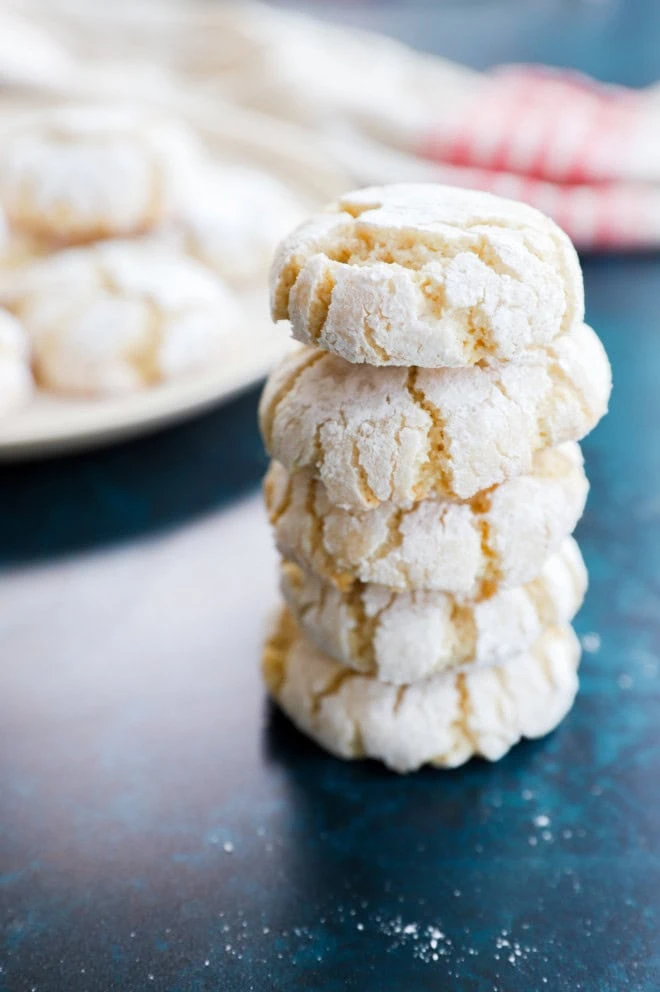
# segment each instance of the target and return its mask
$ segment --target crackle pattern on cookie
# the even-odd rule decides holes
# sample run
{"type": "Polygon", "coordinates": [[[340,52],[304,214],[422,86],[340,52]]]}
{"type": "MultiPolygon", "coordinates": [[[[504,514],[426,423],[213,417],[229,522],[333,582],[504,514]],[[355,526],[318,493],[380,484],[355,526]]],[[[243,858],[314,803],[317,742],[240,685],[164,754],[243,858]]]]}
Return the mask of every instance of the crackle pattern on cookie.
{"type": "Polygon", "coordinates": [[[286,358],[271,375],[261,398],[260,417],[263,436],[269,454],[292,472],[308,468],[326,485],[329,500],[341,507],[366,509],[387,501],[402,505],[436,495],[465,499],[501,481],[531,471],[535,451],[585,436],[606,412],[611,385],[610,366],[599,339],[589,327],[582,325],[541,351],[530,362],[464,369],[375,368],[350,364],[333,355],[303,347],[286,358]]]}
{"type": "Polygon", "coordinates": [[[310,218],[287,237],[277,251],[270,276],[273,319],[290,319],[294,336],[303,343],[331,351],[350,362],[381,366],[462,367],[485,361],[519,359],[528,349],[545,345],[584,319],[584,294],[579,262],[571,241],[553,221],[531,207],[485,193],[430,184],[399,184],[347,194],[325,213],[310,218]]]}
{"type": "Polygon", "coordinates": [[[18,320],[5,310],[0,309],[0,416],[14,410],[23,405],[32,394],[33,386],[30,364],[29,345],[27,336],[18,320]]]}
{"type": "Polygon", "coordinates": [[[515,477],[466,501],[430,499],[401,508],[385,503],[370,511],[345,511],[331,504],[326,489],[309,471],[290,475],[276,461],[271,464],[264,483],[266,505],[281,555],[345,589],[354,581],[382,584],[398,590],[439,590],[465,597],[480,597],[499,588],[516,586],[536,577],[546,559],[574,529],[584,509],[588,487],[578,444],[569,443],[536,453],[530,475],[515,477]]]}
{"type": "Polygon", "coordinates": [[[474,601],[444,593],[424,591],[399,592],[385,586],[357,583],[344,592],[291,562],[282,564],[281,591],[296,621],[318,648],[344,665],[392,684],[407,684],[448,669],[502,662],[528,648],[545,627],[569,623],[581,605],[587,586],[587,573],[576,542],[568,537],[557,553],[548,559],[538,577],[526,584],[474,601]]]}
{"type": "Polygon", "coordinates": [[[290,614],[285,609],[264,651],[263,672],[268,689],[281,708],[299,728],[332,753],[343,758],[376,758],[398,773],[412,771],[427,763],[440,767],[455,767],[478,755],[496,761],[523,737],[536,738],[551,732],[570,709],[576,692],[580,646],[571,627],[548,627],[529,650],[502,664],[456,673],[442,673],[407,686],[392,686],[342,666],[319,651],[296,627],[290,614]]]}
{"type": "Polygon", "coordinates": [[[368,509],[387,501],[401,505],[435,495],[465,499],[505,479],[530,471],[535,451],[585,436],[606,412],[611,384],[610,367],[601,343],[590,327],[584,325],[561,337],[529,363],[467,369],[376,369],[363,365],[351,365],[334,355],[303,347],[286,358],[269,378],[259,404],[262,432],[268,452],[291,472],[308,467],[326,485],[329,499],[338,506],[368,509]]]}
{"type": "Polygon", "coordinates": [[[201,156],[195,136],[182,126],[122,107],[70,106],[33,114],[4,133],[0,145],[0,195],[12,225],[21,231],[61,244],[72,244],[147,231],[163,221],[176,207],[181,189],[195,180],[201,156]]]}
{"type": "Polygon", "coordinates": [[[52,389],[88,395],[128,392],[183,374],[216,357],[238,326],[240,311],[232,293],[209,270],[179,252],[149,240],[128,242],[116,241],[62,251],[16,271],[1,292],[4,304],[21,318],[32,344],[37,380],[52,389]]]}

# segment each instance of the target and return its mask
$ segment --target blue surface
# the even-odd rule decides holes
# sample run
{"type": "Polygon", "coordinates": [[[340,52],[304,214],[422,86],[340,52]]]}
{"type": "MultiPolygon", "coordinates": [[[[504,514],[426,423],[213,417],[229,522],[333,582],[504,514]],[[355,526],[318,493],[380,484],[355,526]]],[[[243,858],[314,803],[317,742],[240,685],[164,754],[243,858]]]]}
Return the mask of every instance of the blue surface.
{"type": "Polygon", "coordinates": [[[145,535],[181,523],[219,508],[257,484],[268,464],[256,427],[256,408],[260,389],[254,389],[230,404],[180,426],[161,431],[146,438],[86,454],[0,467],[0,567],[55,557],[145,535]]]}
{"type": "MultiPolygon", "coordinates": [[[[576,626],[593,650],[584,657],[581,693],[570,718],[545,741],[522,745],[496,766],[475,762],[454,774],[426,771],[402,780],[371,764],[346,765],[327,757],[263,704],[254,673],[258,658],[186,659],[145,692],[116,694],[95,708],[92,684],[81,697],[63,693],[31,706],[26,688],[40,674],[34,658],[4,658],[0,679],[0,899],[3,915],[0,992],[107,992],[152,989],[174,992],[289,990],[383,992],[659,992],[660,978],[660,260],[650,257],[586,259],[585,272],[589,315],[612,359],[616,381],[610,415],[584,445],[593,490],[578,535],[592,576],[589,596],[576,626]]],[[[256,398],[253,393],[228,408],[156,437],[93,455],[3,471],[0,478],[0,541],[8,564],[119,539],[189,520],[254,485],[264,463],[254,425],[256,398]]],[[[627,50],[630,73],[637,72],[634,52],[627,50]]]]}
{"type": "MultiPolygon", "coordinates": [[[[475,763],[450,775],[426,772],[401,780],[370,764],[348,765],[329,759],[264,707],[253,676],[257,658],[193,663],[191,680],[184,679],[188,659],[147,691],[94,709],[92,696],[55,695],[48,706],[17,704],[10,687],[40,676],[29,657],[0,687],[0,787],[2,791],[2,900],[6,923],[0,990],[182,990],[342,989],[505,990],[569,990],[657,992],[660,987],[660,622],[660,458],[658,454],[660,335],[655,309],[660,275],[657,259],[592,259],[585,265],[590,314],[613,360],[616,383],[611,414],[585,445],[593,492],[578,535],[591,571],[591,590],[577,629],[600,635],[600,650],[586,656],[578,705],[561,729],[545,741],[521,746],[497,766],[475,763]]],[[[146,440],[106,455],[77,459],[72,464],[88,498],[121,490],[121,498],[110,501],[134,523],[143,473],[126,481],[126,458],[138,465],[150,445],[146,440]]],[[[162,438],[155,447],[201,436],[218,425],[218,413],[162,438]]],[[[208,444],[207,459],[195,448],[198,472],[219,484],[214,445],[208,444]]],[[[253,440],[254,396],[230,410],[253,440]]],[[[36,467],[17,474],[34,488],[36,467]]],[[[140,509],[139,521],[160,520],[140,509]]]]}

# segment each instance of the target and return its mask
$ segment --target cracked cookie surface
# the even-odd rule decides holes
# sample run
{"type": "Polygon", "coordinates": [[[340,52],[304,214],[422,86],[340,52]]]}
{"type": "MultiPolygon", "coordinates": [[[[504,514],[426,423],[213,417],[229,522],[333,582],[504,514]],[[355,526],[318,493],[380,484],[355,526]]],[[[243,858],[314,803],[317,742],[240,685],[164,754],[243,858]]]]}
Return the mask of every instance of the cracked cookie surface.
{"type": "Polygon", "coordinates": [[[582,324],[524,363],[462,369],[378,369],[350,364],[333,355],[303,346],[286,358],[270,376],[260,402],[260,425],[268,453],[292,472],[307,468],[325,484],[329,499],[339,507],[371,509],[386,501],[402,506],[434,495],[465,499],[501,481],[531,471],[535,451],[584,437],[606,412],[611,385],[610,366],[599,339],[590,328],[582,324]]]}
{"type": "Polygon", "coordinates": [[[573,531],[584,510],[588,489],[580,447],[570,442],[555,448],[541,450],[535,455],[531,473],[511,479],[466,501],[428,499],[403,508],[385,503],[371,511],[342,510],[331,503],[325,488],[308,470],[289,475],[279,463],[272,462],[264,481],[265,503],[281,555],[344,589],[354,581],[381,584],[400,590],[440,590],[468,598],[527,582],[538,574],[546,558],[556,550],[564,538],[573,531]]]}
{"type": "Polygon", "coordinates": [[[335,755],[346,759],[376,758],[397,772],[410,772],[425,764],[453,768],[477,755],[496,761],[523,737],[538,738],[553,730],[570,709],[578,686],[579,643],[571,627],[548,627],[530,649],[505,663],[464,672],[439,674],[406,686],[392,686],[342,666],[318,650],[296,626],[288,610],[283,610],[264,650],[263,673],[269,692],[297,727],[335,755]]]}
{"type": "Polygon", "coordinates": [[[0,143],[0,196],[12,225],[20,231],[60,244],[82,243],[107,237],[131,235],[149,230],[167,218],[175,209],[182,189],[194,181],[201,158],[195,135],[179,124],[121,106],[89,106],[79,105],[46,110],[29,116],[7,129],[0,143]]]}
{"type": "Polygon", "coordinates": [[[398,184],[349,192],[325,212],[312,217],[289,235],[277,250],[271,272],[271,300],[273,319],[290,319],[295,339],[331,351],[350,362],[381,366],[460,367],[496,360],[517,360],[532,348],[546,345],[584,319],[584,294],[579,261],[571,241],[555,223],[532,207],[481,192],[431,184],[398,184]]]}
{"type": "Polygon", "coordinates": [[[385,586],[358,583],[343,592],[289,561],[282,564],[281,591],[297,623],[318,648],[345,666],[392,684],[407,684],[450,669],[475,667],[502,662],[528,648],[546,627],[570,623],[581,605],[587,586],[587,572],[578,547],[573,538],[567,538],[557,553],[548,559],[537,578],[526,584],[476,601],[430,591],[398,592],[385,586]]]}
{"type": "Polygon", "coordinates": [[[20,318],[31,340],[36,379],[53,390],[88,395],[125,393],[184,374],[216,358],[240,323],[240,309],[232,293],[206,268],[175,250],[148,240],[118,241],[60,251],[40,261],[16,270],[3,292],[5,305],[20,318]]]}

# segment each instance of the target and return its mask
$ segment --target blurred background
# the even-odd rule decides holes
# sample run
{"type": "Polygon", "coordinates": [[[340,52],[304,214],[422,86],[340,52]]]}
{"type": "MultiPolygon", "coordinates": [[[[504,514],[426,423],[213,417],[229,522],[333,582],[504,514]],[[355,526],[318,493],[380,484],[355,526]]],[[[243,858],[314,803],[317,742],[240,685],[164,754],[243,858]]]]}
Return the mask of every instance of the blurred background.
{"type": "Polygon", "coordinates": [[[655,5],[641,0],[575,0],[505,0],[501,2],[486,0],[446,0],[437,4],[420,0],[409,3],[350,2],[332,3],[318,2],[277,4],[281,9],[296,10],[334,22],[378,32],[394,37],[420,51],[439,55],[479,69],[488,69],[499,64],[525,61],[577,69],[604,81],[617,82],[633,86],[644,86],[657,81],[657,58],[658,12],[655,5]],[[628,45],[635,49],[634,67],[626,54],[628,45]]]}
{"type": "Polygon", "coordinates": [[[660,616],[658,251],[660,236],[660,4],[654,0],[372,0],[286,4],[6,0],[0,10],[0,786],[3,810],[0,837],[0,990],[314,988],[507,990],[550,988],[655,992],[660,984],[658,921],[660,806],[657,728],[660,616]],[[255,419],[264,375],[290,346],[287,329],[268,320],[267,272],[274,244],[297,221],[351,187],[399,180],[429,180],[482,188],[529,201],[553,216],[577,242],[585,272],[587,315],[611,355],[615,383],[611,414],[584,446],[593,495],[578,534],[591,575],[591,592],[576,626],[588,649],[578,706],[565,727],[543,744],[524,745],[494,769],[477,763],[441,780],[427,773],[399,782],[371,768],[345,766],[324,757],[266,708],[257,670],[264,624],[276,597],[275,558],[257,487],[267,464],[255,419]],[[153,307],[176,343],[174,312],[200,316],[199,350],[178,365],[154,348],[144,313],[153,307]],[[443,926],[458,948],[431,970],[402,926],[443,926]],[[135,307],[135,347],[101,331],[127,306],[135,307]],[[527,950],[502,979],[499,953],[512,932],[527,950]],[[553,833],[547,843],[529,824],[550,815],[553,833]]]}
{"type": "MultiPolygon", "coordinates": [[[[54,486],[58,524],[44,532],[27,517],[3,514],[0,554],[20,559],[143,531],[205,510],[257,480],[264,465],[254,423],[256,393],[227,407],[229,400],[258,383],[289,346],[286,326],[273,327],[268,316],[267,271],[274,244],[300,219],[347,188],[390,181],[425,180],[478,187],[527,200],[553,216],[588,255],[648,251],[660,242],[659,47],[660,9],[651,2],[508,0],[504,2],[235,4],[120,3],[109,6],[30,0],[3,8],[0,40],[0,313],[6,326],[0,356],[7,383],[0,406],[0,457],[11,469],[4,499],[32,505],[54,486]],[[121,334],[100,338],[100,324],[120,325],[111,308],[131,305],[135,287],[120,286],[118,301],[94,282],[106,266],[118,266],[128,250],[140,272],[159,254],[149,285],[136,287],[143,311],[156,283],[169,283],[163,265],[199,280],[185,298],[184,311],[206,308],[197,348],[169,362],[149,344],[146,319],[136,318],[131,355],[121,334]],[[117,213],[122,184],[139,204],[148,156],[155,156],[169,195],[155,215],[117,213]],[[123,498],[97,508],[98,491],[77,499],[81,486],[95,489],[96,452],[123,498]],[[179,458],[192,465],[191,450],[202,462],[191,486],[181,487],[179,458]],[[209,408],[218,412],[171,433],[158,430],[209,408]],[[145,444],[101,451],[110,442],[147,433],[145,444]],[[91,450],[91,456],[38,463],[41,456],[91,450]],[[68,274],[72,247],[80,251],[85,275],[68,274]],[[69,227],[65,231],[56,197],[67,203],[69,227]],[[111,205],[94,214],[94,194],[111,205]],[[75,202],[83,175],[91,187],[75,202]]],[[[175,349],[177,328],[166,303],[158,304],[175,349]]]]}

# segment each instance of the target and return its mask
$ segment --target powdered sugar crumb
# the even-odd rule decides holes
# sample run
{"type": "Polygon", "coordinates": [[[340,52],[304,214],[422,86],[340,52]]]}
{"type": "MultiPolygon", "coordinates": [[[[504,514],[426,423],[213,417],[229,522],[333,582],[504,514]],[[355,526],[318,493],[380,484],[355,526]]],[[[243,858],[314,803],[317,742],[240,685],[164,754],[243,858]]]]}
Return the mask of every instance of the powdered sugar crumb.
{"type": "Polygon", "coordinates": [[[599,634],[595,632],[590,632],[582,636],[582,646],[584,651],[590,654],[596,653],[600,650],[601,644],[601,638],[599,634]]]}

